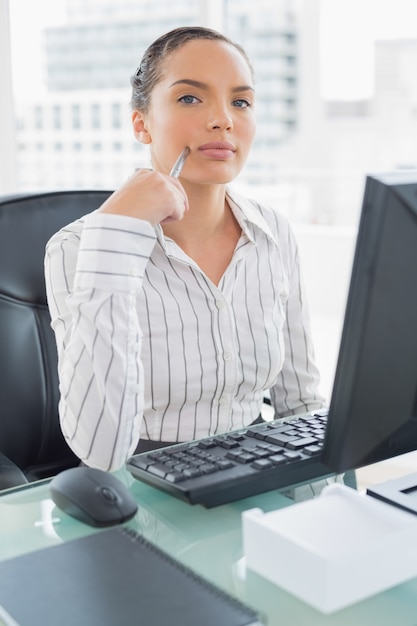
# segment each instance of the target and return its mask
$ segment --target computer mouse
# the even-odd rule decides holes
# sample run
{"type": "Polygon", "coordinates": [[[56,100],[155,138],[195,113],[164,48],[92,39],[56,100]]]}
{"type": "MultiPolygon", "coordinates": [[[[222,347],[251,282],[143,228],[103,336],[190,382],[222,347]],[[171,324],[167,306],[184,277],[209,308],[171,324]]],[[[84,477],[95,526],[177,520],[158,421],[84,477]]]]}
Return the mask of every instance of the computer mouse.
{"type": "Polygon", "coordinates": [[[104,527],[119,524],[128,520],[136,513],[138,507],[133,497],[125,485],[111,473],[89,467],[76,467],[64,471],[54,477],[50,484],[50,492],[53,502],[65,513],[91,526],[104,527]]]}

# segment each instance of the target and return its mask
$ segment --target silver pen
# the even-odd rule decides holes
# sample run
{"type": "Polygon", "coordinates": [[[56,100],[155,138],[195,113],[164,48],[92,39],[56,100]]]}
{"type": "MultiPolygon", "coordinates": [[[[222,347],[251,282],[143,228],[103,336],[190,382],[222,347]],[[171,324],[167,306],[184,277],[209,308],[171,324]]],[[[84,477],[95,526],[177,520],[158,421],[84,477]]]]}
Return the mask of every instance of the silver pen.
{"type": "Polygon", "coordinates": [[[173,166],[170,172],[170,176],[177,178],[180,176],[182,170],[185,163],[186,159],[190,152],[190,150],[187,146],[180,154],[173,166]]]}

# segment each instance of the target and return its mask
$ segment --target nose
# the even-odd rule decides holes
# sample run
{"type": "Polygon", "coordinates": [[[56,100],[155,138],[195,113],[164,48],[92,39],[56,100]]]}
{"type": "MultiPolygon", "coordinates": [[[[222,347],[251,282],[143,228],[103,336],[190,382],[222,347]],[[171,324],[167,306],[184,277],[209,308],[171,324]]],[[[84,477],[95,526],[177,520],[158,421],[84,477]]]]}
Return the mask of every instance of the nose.
{"type": "Polygon", "coordinates": [[[211,130],[226,130],[230,132],[233,128],[233,120],[231,115],[227,108],[223,105],[219,105],[214,109],[212,110],[210,115],[208,119],[208,128],[211,130]]]}

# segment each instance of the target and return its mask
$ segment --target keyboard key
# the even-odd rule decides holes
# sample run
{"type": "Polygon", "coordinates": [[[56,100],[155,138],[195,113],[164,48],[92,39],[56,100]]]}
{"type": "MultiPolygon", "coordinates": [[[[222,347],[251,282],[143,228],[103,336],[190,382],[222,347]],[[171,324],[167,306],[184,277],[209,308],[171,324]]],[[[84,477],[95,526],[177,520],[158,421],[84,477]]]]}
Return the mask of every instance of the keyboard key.
{"type": "Polygon", "coordinates": [[[167,467],[173,468],[180,464],[180,461],[175,458],[172,458],[163,463],[167,467]]]}
{"type": "Polygon", "coordinates": [[[270,454],[278,453],[282,453],[284,450],[284,449],[282,445],[271,444],[267,444],[268,447],[266,448],[269,450],[270,454]]]}
{"type": "Polygon", "coordinates": [[[300,437],[296,436],[291,436],[284,434],[276,434],[278,435],[267,436],[265,440],[270,443],[276,444],[281,446],[285,446],[291,442],[292,442],[300,437]]]}
{"type": "Polygon", "coordinates": [[[256,449],[262,449],[269,450],[273,447],[272,444],[271,444],[264,442],[256,442],[256,449]]]}
{"type": "Polygon", "coordinates": [[[285,450],[284,452],[283,450],[283,456],[289,461],[297,460],[302,458],[302,453],[298,451],[289,450],[285,450]]]}
{"type": "Polygon", "coordinates": [[[255,458],[267,458],[270,456],[271,452],[267,450],[263,449],[256,448],[252,450],[251,453],[255,458]]]}
{"type": "Polygon", "coordinates": [[[275,465],[281,464],[287,462],[287,460],[284,455],[280,455],[276,454],[269,457],[269,460],[275,465]]]}
{"type": "Polygon", "coordinates": [[[132,463],[135,467],[146,470],[152,462],[152,461],[147,458],[149,457],[144,457],[144,458],[139,455],[140,456],[134,457],[132,459],[132,463]]]}
{"type": "Polygon", "coordinates": [[[241,453],[236,455],[235,458],[236,462],[244,464],[252,461],[256,458],[251,454],[250,454],[242,452],[241,453]]]}
{"type": "Polygon", "coordinates": [[[239,443],[230,439],[226,438],[215,438],[216,444],[225,449],[230,449],[234,448],[239,447],[239,443]]]}
{"type": "Polygon", "coordinates": [[[153,460],[157,461],[158,460],[161,453],[159,452],[161,451],[154,451],[156,452],[151,452],[147,454],[147,458],[153,460]]]}
{"type": "Polygon", "coordinates": [[[321,425],[321,421],[317,419],[310,419],[306,421],[311,427],[315,426],[319,426],[321,425]]]}
{"type": "Polygon", "coordinates": [[[203,473],[200,469],[194,468],[186,468],[188,469],[184,469],[182,473],[187,478],[193,478],[198,477],[203,475],[203,473]]]}
{"type": "Polygon", "coordinates": [[[273,467],[273,462],[269,459],[258,459],[252,463],[251,467],[261,470],[263,469],[267,469],[273,467]]]}
{"type": "Polygon", "coordinates": [[[235,459],[241,452],[241,450],[239,449],[235,449],[227,452],[225,456],[228,459],[236,460],[235,459]]]}
{"type": "Polygon", "coordinates": [[[184,469],[188,467],[188,464],[187,464],[183,462],[179,463],[175,463],[172,467],[172,469],[176,472],[180,472],[184,470],[184,469]]]}
{"type": "Polygon", "coordinates": [[[303,449],[303,452],[308,455],[311,456],[318,454],[321,452],[322,448],[320,445],[310,445],[312,446],[308,446],[303,449]]]}
{"type": "Polygon", "coordinates": [[[294,429],[295,425],[292,421],[291,423],[287,423],[277,426],[269,426],[268,429],[269,434],[275,434],[282,433],[290,431],[294,429]]]}
{"type": "Polygon", "coordinates": [[[166,473],[165,480],[171,483],[177,483],[186,480],[186,476],[185,476],[181,473],[177,473],[171,472],[167,474],[166,473]]]}
{"type": "Polygon", "coordinates": [[[228,438],[232,439],[236,441],[241,441],[245,439],[245,438],[244,434],[240,433],[232,433],[228,435],[228,438]]]}
{"type": "Polygon", "coordinates": [[[201,459],[193,458],[191,460],[190,458],[189,465],[192,467],[199,467],[203,464],[202,463],[201,459]]]}
{"type": "Polygon", "coordinates": [[[148,467],[148,470],[150,473],[162,478],[164,478],[167,473],[167,469],[164,465],[155,463],[148,467]]]}
{"type": "Polygon", "coordinates": [[[213,454],[206,456],[206,460],[207,462],[216,463],[219,459],[220,458],[216,455],[211,455],[213,454]]]}
{"type": "Polygon", "coordinates": [[[261,426],[253,427],[251,428],[246,431],[246,436],[251,438],[264,439],[265,437],[271,429],[268,425],[259,425],[261,426]]]}
{"type": "Polygon", "coordinates": [[[293,450],[297,450],[313,444],[317,444],[317,439],[313,437],[307,437],[309,438],[305,438],[299,439],[295,441],[289,442],[287,447],[293,450]]]}
{"type": "Polygon", "coordinates": [[[220,460],[216,462],[216,466],[217,466],[219,470],[225,470],[235,466],[235,464],[229,460],[220,460]]]}
{"type": "Polygon", "coordinates": [[[204,451],[195,451],[193,452],[193,456],[196,460],[197,459],[204,461],[210,456],[208,452],[204,451]]]}
{"type": "Polygon", "coordinates": [[[200,441],[198,444],[198,447],[204,450],[210,449],[216,447],[217,444],[211,439],[209,440],[200,441]]]}
{"type": "Polygon", "coordinates": [[[209,474],[218,471],[218,468],[213,464],[201,464],[199,468],[201,472],[202,472],[205,474],[209,474]]]}

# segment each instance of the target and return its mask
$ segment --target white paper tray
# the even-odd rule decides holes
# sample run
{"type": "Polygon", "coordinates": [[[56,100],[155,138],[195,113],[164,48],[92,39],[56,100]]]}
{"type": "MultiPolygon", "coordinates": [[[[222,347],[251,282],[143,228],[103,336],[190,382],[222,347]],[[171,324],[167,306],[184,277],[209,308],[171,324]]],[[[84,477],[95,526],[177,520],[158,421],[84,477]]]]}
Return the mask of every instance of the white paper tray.
{"type": "Polygon", "coordinates": [[[325,488],[320,497],[266,514],[260,509],[251,509],[242,514],[243,541],[247,567],[251,569],[324,613],[330,613],[417,576],[417,516],[338,484],[333,484],[325,488]]]}

